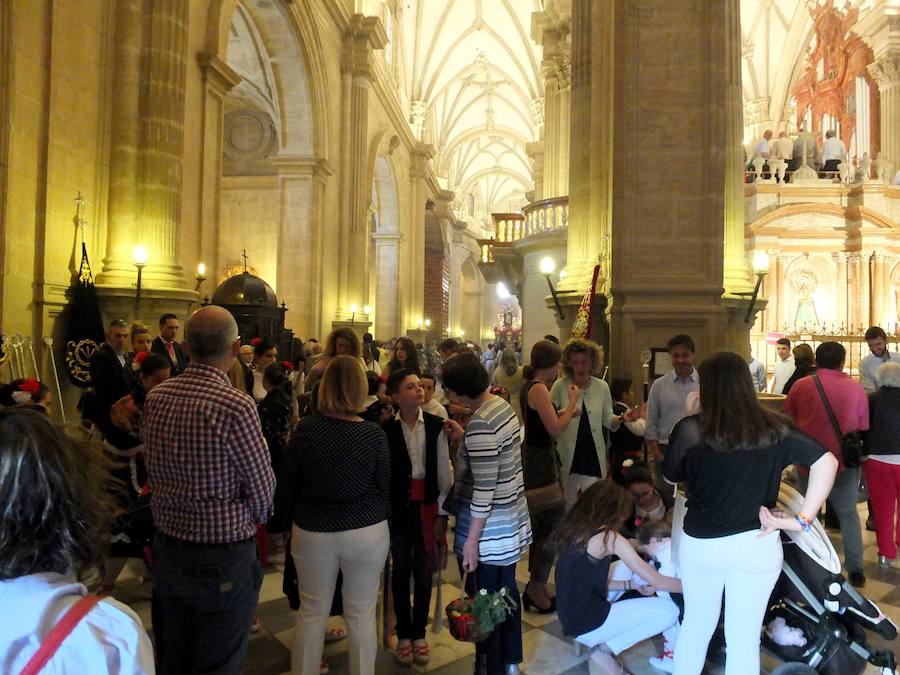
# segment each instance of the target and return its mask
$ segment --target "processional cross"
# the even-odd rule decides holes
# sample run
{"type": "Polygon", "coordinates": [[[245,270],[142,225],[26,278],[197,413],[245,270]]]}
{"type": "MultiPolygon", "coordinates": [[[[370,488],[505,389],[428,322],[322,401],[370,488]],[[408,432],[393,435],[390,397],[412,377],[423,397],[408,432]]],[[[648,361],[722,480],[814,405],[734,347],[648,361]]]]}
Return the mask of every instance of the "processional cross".
{"type": "Polygon", "coordinates": [[[242,249],[242,251],[241,256],[243,260],[244,270],[246,273],[248,270],[247,263],[248,257],[245,249],[242,249]]]}

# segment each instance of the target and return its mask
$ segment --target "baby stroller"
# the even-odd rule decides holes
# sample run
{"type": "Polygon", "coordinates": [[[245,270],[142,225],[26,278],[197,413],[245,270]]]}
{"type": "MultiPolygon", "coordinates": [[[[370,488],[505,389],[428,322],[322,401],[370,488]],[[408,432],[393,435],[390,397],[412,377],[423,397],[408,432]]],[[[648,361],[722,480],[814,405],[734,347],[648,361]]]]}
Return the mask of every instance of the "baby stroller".
{"type": "MultiPolygon", "coordinates": [[[[883,675],[896,675],[895,655],[889,650],[873,651],[866,645],[866,631],[872,631],[890,641],[897,636],[897,627],[875,604],[864,597],[841,575],[841,563],[822,525],[815,519],[809,532],[781,532],[784,557],[782,572],[773,591],[765,621],[766,626],[780,616],[788,626],[801,629],[806,642],[803,646],[777,644],[768,631],[763,630],[762,645],[782,662],[803,663],[822,675],[858,675],[864,671],[868,662],[879,667],[883,675]]],[[[804,497],[789,485],[782,483],[777,507],[790,514],[799,513],[804,497]]]]}

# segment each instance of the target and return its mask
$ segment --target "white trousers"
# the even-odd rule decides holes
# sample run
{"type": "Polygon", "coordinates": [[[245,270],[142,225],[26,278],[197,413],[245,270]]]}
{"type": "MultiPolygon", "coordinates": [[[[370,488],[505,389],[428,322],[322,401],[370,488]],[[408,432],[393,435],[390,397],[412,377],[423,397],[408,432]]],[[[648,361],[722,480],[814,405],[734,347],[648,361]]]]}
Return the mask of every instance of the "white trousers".
{"type": "Polygon", "coordinates": [[[594,630],[576,637],[576,641],[588,647],[593,647],[604,643],[617,655],[637,643],[664,632],[678,622],[679,609],[669,598],[646,597],[619,601],[611,605],[609,614],[603,624],[594,630]]]}
{"type": "Polygon", "coordinates": [[[778,531],[760,538],[758,529],[720,538],[704,539],[683,535],[680,546],[680,567],[685,603],[685,614],[675,651],[675,675],[699,675],[704,665],[709,641],[718,623],[721,608],[723,589],[725,594],[725,634],[727,653],[725,675],[758,675],[760,671],[760,630],[773,588],[780,574],[783,556],[778,531]]]}
{"type": "MultiPolygon", "coordinates": [[[[608,581],[630,581],[634,589],[647,585],[647,581],[634,572],[621,560],[617,560],[611,564],[608,577],[608,581]]],[[[674,651],[680,630],[680,625],[677,620],[673,625],[662,631],[665,642],[667,643],[666,648],[674,651]]],[[[615,590],[607,592],[607,598],[608,602],[612,603],[616,602],[625,594],[625,590],[615,590]]],[[[666,599],[675,604],[671,597],[667,593],[660,591],[658,597],[666,599]]]]}
{"type": "Polygon", "coordinates": [[[390,537],[387,520],[368,527],[333,533],[307,532],[294,525],[292,529],[291,552],[297,571],[301,604],[295,627],[291,664],[293,675],[317,675],[320,669],[325,631],[339,570],[343,572],[342,595],[345,621],[347,625],[350,674],[355,675],[373,675],[377,650],[376,604],[380,578],[388,553],[390,537]]]}

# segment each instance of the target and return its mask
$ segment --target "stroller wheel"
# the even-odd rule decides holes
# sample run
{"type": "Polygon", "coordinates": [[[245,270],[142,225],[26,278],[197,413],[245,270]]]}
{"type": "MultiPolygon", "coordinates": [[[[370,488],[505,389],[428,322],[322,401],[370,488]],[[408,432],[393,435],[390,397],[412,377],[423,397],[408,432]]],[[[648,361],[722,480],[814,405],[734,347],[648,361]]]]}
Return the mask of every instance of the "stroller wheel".
{"type": "Polygon", "coordinates": [[[804,663],[792,662],[782,664],[772,671],[771,671],[770,675],[813,675],[818,672],[812,667],[804,663]]]}

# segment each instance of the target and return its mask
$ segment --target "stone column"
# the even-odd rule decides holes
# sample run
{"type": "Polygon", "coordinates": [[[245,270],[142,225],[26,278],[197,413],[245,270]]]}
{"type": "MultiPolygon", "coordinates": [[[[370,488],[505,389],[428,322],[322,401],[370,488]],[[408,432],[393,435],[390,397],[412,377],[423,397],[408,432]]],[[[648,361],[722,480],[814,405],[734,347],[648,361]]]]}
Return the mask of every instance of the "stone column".
{"type": "Polygon", "coordinates": [[[571,97],[570,114],[569,193],[570,199],[565,280],[560,284],[561,290],[573,294],[569,300],[577,304],[590,285],[594,267],[605,250],[609,238],[612,219],[614,78],[616,68],[615,39],[616,4],[611,0],[575,0],[572,4],[571,31],[571,97]]]}
{"type": "Polygon", "coordinates": [[[135,272],[132,255],[137,232],[139,155],[141,143],[141,93],[143,28],[142,1],[138,0],[122,0],[115,5],[115,67],[113,71],[112,93],[115,101],[115,113],[111,117],[110,163],[106,254],[103,260],[102,270],[97,279],[99,284],[128,286],[134,282],[135,272]]]}
{"type": "Polygon", "coordinates": [[[885,325],[887,318],[884,305],[886,297],[885,272],[885,253],[877,251],[872,254],[870,262],[870,299],[870,316],[869,325],[885,325]]]}
{"type": "MultiPolygon", "coordinates": [[[[876,59],[869,67],[869,72],[876,81],[879,90],[881,135],[881,156],[889,161],[896,167],[900,166],[900,46],[894,46],[876,59]]],[[[900,45],[900,16],[896,16],[893,21],[895,25],[890,34],[896,33],[894,44],[900,45]]]]}
{"type": "Polygon", "coordinates": [[[764,282],[765,295],[769,298],[765,313],[765,322],[763,326],[763,331],[778,331],[783,326],[779,323],[780,309],[783,303],[782,295],[783,277],[783,267],[776,250],[770,250],[766,252],[770,259],[770,271],[764,282]]]}
{"type": "Polygon", "coordinates": [[[740,0],[721,0],[725,10],[725,110],[724,179],[725,218],[723,274],[725,293],[733,295],[752,291],[755,283],[751,278],[746,255],[744,227],[745,204],[743,176],[744,152],[742,145],[743,127],[743,114],[741,76],[740,0]]]}
{"type": "Polygon", "coordinates": [[[848,293],[848,265],[847,254],[843,252],[833,253],[833,260],[836,271],[836,283],[834,299],[835,304],[834,321],[836,327],[845,326],[849,326],[848,293]]]}
{"type": "Polygon", "coordinates": [[[560,18],[555,11],[534,12],[532,20],[532,33],[534,41],[543,47],[543,57],[541,68],[544,81],[544,114],[543,145],[544,157],[542,191],[540,198],[549,198],[568,195],[569,151],[570,144],[569,133],[571,72],[570,49],[568,42],[569,21],[566,17],[560,18]]]}
{"type": "MultiPolygon", "coordinates": [[[[725,220],[724,160],[734,147],[734,75],[727,74],[734,64],[734,8],[727,3],[702,0],[594,0],[595,26],[602,34],[592,39],[597,51],[609,49],[603,60],[614,59],[615,89],[608,85],[597,92],[598,103],[615,101],[615,174],[604,180],[597,176],[600,192],[609,195],[608,181],[614,184],[615,214],[612,230],[611,274],[612,375],[640,381],[639,353],[643,347],[664,347],[669,336],[684,332],[694,336],[700,357],[722,347],[746,353],[751,325],[743,321],[748,301],[735,299],[727,310],[722,297],[725,220]],[[668,43],[678,34],[679,54],[675,68],[670,50],[649,47],[668,43]],[[699,145],[688,129],[703,128],[703,143],[699,145]]],[[[573,5],[573,133],[571,185],[575,181],[577,66],[576,1],[573,5]]],[[[608,116],[610,112],[595,107],[594,117],[608,116]]],[[[732,211],[741,209],[739,202],[731,204],[732,211]]],[[[603,221],[592,225],[601,232],[603,221]]]]}
{"type": "Polygon", "coordinates": [[[344,200],[340,238],[341,268],[338,315],[349,320],[351,304],[362,305],[368,297],[368,257],[369,243],[367,214],[371,196],[371,173],[369,169],[368,145],[369,141],[368,105],[371,86],[373,50],[383,48],[387,42],[387,36],[379,19],[356,14],[351,17],[350,26],[343,39],[342,65],[342,144],[344,148],[341,170],[342,193],[344,200]]]}
{"type": "Polygon", "coordinates": [[[139,190],[140,219],[138,229],[150,256],[143,274],[147,287],[178,288],[187,286],[178,260],[181,217],[182,167],[184,148],[184,119],[188,26],[188,4],[180,0],[156,0],[150,7],[146,77],[146,102],[141,119],[144,144],[142,148],[139,190]]]}
{"type": "Polygon", "coordinates": [[[207,265],[210,291],[217,286],[217,277],[220,269],[218,257],[219,245],[218,240],[222,167],[225,109],[228,92],[240,83],[240,76],[215,54],[201,53],[196,57],[203,74],[202,128],[201,132],[202,146],[200,198],[199,260],[207,265]]]}
{"type": "Polygon", "coordinates": [[[848,292],[848,332],[853,332],[863,323],[864,319],[861,310],[861,302],[859,302],[861,295],[865,290],[861,282],[861,258],[859,252],[853,252],[846,255],[847,264],[848,292]]]}
{"type": "Polygon", "coordinates": [[[425,252],[424,231],[426,205],[431,196],[428,184],[428,162],[434,155],[434,149],[431,145],[418,144],[410,154],[409,187],[409,211],[406,234],[401,249],[401,279],[405,280],[401,287],[401,332],[417,328],[419,319],[423,319],[425,274],[424,257],[425,252]]]}
{"type": "Polygon", "coordinates": [[[463,285],[462,268],[463,262],[469,251],[464,239],[467,231],[467,222],[453,219],[451,223],[452,227],[451,240],[451,279],[449,313],[449,331],[451,335],[458,335],[458,331],[462,328],[463,318],[463,285]]]}
{"type": "Polygon", "coordinates": [[[403,235],[396,233],[376,233],[371,236],[375,243],[374,278],[378,280],[374,302],[374,336],[380,340],[403,334],[400,323],[400,309],[398,302],[400,255],[400,245],[403,235]]]}
{"type": "Polygon", "coordinates": [[[287,306],[286,324],[300,335],[314,334],[315,318],[321,315],[321,308],[316,305],[321,294],[320,264],[301,264],[308,260],[318,261],[322,260],[323,221],[319,213],[325,182],[334,170],[327,161],[307,158],[277,157],[272,160],[278,172],[280,204],[280,221],[278,235],[275,289],[278,299],[287,306]]]}

